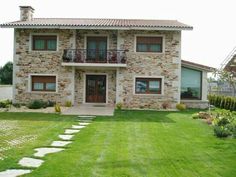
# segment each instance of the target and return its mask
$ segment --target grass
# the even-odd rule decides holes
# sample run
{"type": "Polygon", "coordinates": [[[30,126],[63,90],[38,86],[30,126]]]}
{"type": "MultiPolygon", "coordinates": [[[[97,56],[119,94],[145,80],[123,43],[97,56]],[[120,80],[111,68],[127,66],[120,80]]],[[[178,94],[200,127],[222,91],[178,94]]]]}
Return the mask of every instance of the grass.
{"type": "Polygon", "coordinates": [[[22,157],[26,156],[30,156],[34,153],[33,149],[37,147],[50,145],[53,140],[57,139],[57,137],[60,132],[63,133],[63,129],[72,125],[74,121],[74,117],[68,116],[62,116],[55,114],[26,113],[0,113],[0,172],[8,168],[17,168],[21,167],[16,164],[22,157]]]}
{"type": "MultiPolygon", "coordinates": [[[[24,176],[35,177],[86,177],[162,177],[232,177],[236,175],[236,139],[219,139],[214,136],[212,128],[200,120],[195,120],[191,119],[191,114],[195,111],[175,112],[135,111],[121,111],[116,113],[113,117],[97,117],[94,122],[86,128],[80,131],[74,138],[74,142],[65,151],[55,154],[48,155],[44,157],[45,163],[32,173],[24,176]]],[[[33,147],[41,145],[48,145],[52,140],[56,140],[57,135],[61,132],[64,127],[72,125],[73,117],[64,117],[47,114],[32,114],[28,120],[34,122],[35,119],[42,119],[46,122],[44,126],[39,126],[38,132],[44,133],[39,139],[33,141],[23,148],[24,153],[12,158],[8,165],[0,164],[1,169],[15,166],[20,156],[33,154],[33,147]]],[[[7,119],[0,113],[0,120],[15,121],[21,122],[19,118],[14,118],[12,113],[3,113],[11,118],[7,119]]],[[[24,124],[23,129],[29,129],[33,124],[24,124]]],[[[26,117],[22,120],[27,121],[26,117]]]]}

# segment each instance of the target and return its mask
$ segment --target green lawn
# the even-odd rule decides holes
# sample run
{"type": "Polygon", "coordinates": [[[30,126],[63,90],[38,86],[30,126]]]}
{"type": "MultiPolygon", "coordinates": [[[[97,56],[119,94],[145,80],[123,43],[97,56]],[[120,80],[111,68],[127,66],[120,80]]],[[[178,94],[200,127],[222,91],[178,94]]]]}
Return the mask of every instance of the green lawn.
{"type": "MultiPolygon", "coordinates": [[[[236,139],[219,139],[214,136],[212,128],[200,120],[194,120],[190,118],[193,111],[179,112],[132,111],[117,112],[113,117],[97,117],[94,122],[86,128],[80,131],[74,138],[74,142],[63,152],[48,155],[44,158],[45,162],[41,167],[35,170],[30,174],[24,176],[51,177],[153,177],[220,177],[234,177],[236,174],[236,139]]],[[[0,116],[0,121],[17,121],[17,123],[27,121],[29,123],[22,123],[21,130],[10,130],[13,131],[27,132],[38,134],[39,138],[35,139],[27,143],[20,151],[19,147],[15,148],[15,154],[8,153],[9,159],[7,164],[0,162],[0,166],[1,170],[11,167],[15,167],[17,162],[21,157],[33,154],[33,147],[49,145],[52,140],[56,140],[57,135],[63,132],[63,128],[70,127],[73,122],[73,117],[65,117],[52,114],[23,114],[2,113],[0,116]],[[26,116],[31,118],[24,118],[26,116]]],[[[1,132],[0,139],[5,138],[1,132]]]]}

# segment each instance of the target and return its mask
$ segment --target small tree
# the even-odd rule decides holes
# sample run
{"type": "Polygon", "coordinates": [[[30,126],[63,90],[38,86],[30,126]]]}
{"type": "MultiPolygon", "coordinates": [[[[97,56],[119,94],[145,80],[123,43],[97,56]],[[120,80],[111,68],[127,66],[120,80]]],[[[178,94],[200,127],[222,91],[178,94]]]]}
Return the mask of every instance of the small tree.
{"type": "Polygon", "coordinates": [[[2,67],[0,67],[0,84],[4,84],[9,85],[7,84],[11,85],[12,83],[13,64],[12,62],[8,62],[2,67]]]}
{"type": "Polygon", "coordinates": [[[229,84],[233,89],[233,96],[235,96],[236,92],[236,73],[233,71],[227,71],[219,69],[214,71],[214,76],[219,78],[220,81],[229,83],[229,84]]]}

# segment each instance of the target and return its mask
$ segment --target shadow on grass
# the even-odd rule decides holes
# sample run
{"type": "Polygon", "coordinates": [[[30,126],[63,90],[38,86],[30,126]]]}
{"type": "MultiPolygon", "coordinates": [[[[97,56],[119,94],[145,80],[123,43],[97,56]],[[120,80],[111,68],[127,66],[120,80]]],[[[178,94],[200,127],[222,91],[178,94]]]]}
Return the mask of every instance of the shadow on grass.
{"type": "Polygon", "coordinates": [[[0,120],[11,120],[34,121],[75,121],[77,116],[66,116],[53,113],[38,113],[20,112],[1,112],[0,115],[0,120]]]}

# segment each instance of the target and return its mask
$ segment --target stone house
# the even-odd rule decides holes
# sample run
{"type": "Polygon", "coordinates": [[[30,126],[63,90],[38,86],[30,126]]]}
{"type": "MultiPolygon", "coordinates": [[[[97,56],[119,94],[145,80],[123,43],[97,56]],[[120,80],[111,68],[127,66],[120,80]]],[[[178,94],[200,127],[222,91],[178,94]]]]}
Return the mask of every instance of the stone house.
{"type": "Polygon", "coordinates": [[[34,9],[29,6],[20,6],[21,16],[19,21],[2,24],[1,28],[14,28],[14,57],[13,102],[18,103],[26,103],[35,99],[49,100],[63,104],[67,101],[71,101],[73,105],[84,104],[103,104],[114,105],[121,102],[127,108],[142,108],[155,109],[162,108],[164,104],[173,109],[177,103],[184,102],[190,107],[207,107],[207,73],[210,69],[209,67],[181,60],[181,30],[192,30],[192,27],[174,20],[142,20],[120,19],[74,19],[52,18],[33,18],[34,9]]]}

